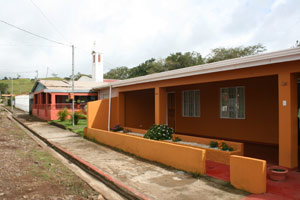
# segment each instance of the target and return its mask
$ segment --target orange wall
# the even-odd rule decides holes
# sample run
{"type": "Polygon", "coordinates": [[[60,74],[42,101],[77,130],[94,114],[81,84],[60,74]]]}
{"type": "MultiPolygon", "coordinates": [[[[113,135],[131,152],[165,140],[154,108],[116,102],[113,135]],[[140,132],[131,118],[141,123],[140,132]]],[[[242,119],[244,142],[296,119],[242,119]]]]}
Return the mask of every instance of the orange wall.
{"type": "MultiPolygon", "coordinates": [[[[102,100],[94,101],[88,103],[88,128],[97,128],[105,130],[107,130],[108,126],[108,117],[109,101],[108,99],[104,99],[102,100]]],[[[117,104],[117,98],[112,98],[111,101],[111,128],[117,124],[117,109],[118,111],[117,104]]]]}
{"type": "Polygon", "coordinates": [[[125,126],[127,127],[143,129],[147,129],[152,125],[154,124],[155,116],[155,102],[154,89],[149,89],[151,90],[143,90],[130,92],[126,92],[125,95],[125,126]]]}
{"type": "Polygon", "coordinates": [[[102,143],[122,150],[136,155],[143,158],[161,163],[172,167],[190,172],[194,172],[202,174],[205,174],[206,169],[205,165],[206,155],[206,151],[202,149],[196,148],[175,144],[173,144],[161,141],[157,141],[129,135],[121,133],[114,132],[110,132],[98,129],[88,128],[86,131],[85,136],[91,139],[94,139],[102,143]]]}
{"type": "Polygon", "coordinates": [[[176,132],[189,134],[193,135],[224,138],[248,141],[267,143],[278,144],[278,91],[277,76],[271,76],[267,77],[263,77],[229,81],[225,81],[212,83],[206,83],[195,85],[168,88],[168,91],[176,91],[176,132]],[[245,86],[245,105],[246,119],[220,119],[220,87],[230,87],[232,86],[245,86]],[[189,89],[200,89],[200,117],[182,117],[182,91],[189,89]]]}
{"type": "Polygon", "coordinates": [[[267,176],[266,170],[267,165],[265,160],[254,159],[252,158],[240,156],[239,156],[234,155],[230,156],[230,182],[234,187],[256,194],[261,194],[266,192],[267,176]]]}

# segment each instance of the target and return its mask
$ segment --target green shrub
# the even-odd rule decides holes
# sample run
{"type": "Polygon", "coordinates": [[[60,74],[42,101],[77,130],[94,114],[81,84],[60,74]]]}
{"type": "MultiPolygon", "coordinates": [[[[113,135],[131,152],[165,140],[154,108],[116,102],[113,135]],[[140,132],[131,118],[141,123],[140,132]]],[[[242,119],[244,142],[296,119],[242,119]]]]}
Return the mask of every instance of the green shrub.
{"type": "MultiPolygon", "coordinates": [[[[80,119],[85,119],[86,116],[82,114],[82,111],[77,111],[75,112],[74,113],[74,124],[77,125],[80,119]]],[[[70,115],[70,120],[73,121],[73,117],[71,112],[70,115]]]]}
{"type": "Polygon", "coordinates": [[[60,121],[65,121],[67,118],[69,114],[69,113],[67,108],[63,108],[65,109],[59,111],[57,114],[59,118],[60,121]]]}
{"type": "Polygon", "coordinates": [[[228,146],[225,142],[220,142],[218,146],[219,146],[220,149],[224,151],[228,150],[229,147],[228,146]]]}
{"type": "Polygon", "coordinates": [[[116,125],[112,128],[110,129],[114,132],[121,131],[123,130],[123,126],[122,128],[120,124],[118,124],[116,125]]]}
{"type": "Polygon", "coordinates": [[[11,106],[11,99],[9,99],[11,98],[7,99],[7,106],[11,106]]]}
{"type": "Polygon", "coordinates": [[[212,149],[213,148],[218,147],[218,142],[216,141],[211,141],[209,145],[212,149]]]}
{"type": "Polygon", "coordinates": [[[81,119],[87,119],[87,115],[83,114],[81,110],[80,120],[81,119]]]}
{"type": "Polygon", "coordinates": [[[170,140],[172,139],[173,129],[169,127],[167,126],[169,125],[152,125],[148,130],[146,134],[145,133],[144,138],[155,140],[170,140]]]}
{"type": "Polygon", "coordinates": [[[228,146],[228,144],[222,141],[219,142],[215,141],[211,141],[209,145],[211,148],[217,148],[224,151],[228,150],[229,151],[233,151],[234,149],[232,147],[228,146]]]}

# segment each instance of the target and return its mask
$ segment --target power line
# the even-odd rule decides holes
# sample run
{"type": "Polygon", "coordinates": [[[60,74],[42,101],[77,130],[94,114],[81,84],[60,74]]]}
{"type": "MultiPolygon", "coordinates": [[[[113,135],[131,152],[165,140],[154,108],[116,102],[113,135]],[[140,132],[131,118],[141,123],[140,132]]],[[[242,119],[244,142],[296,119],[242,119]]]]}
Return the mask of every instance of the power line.
{"type": "Polygon", "coordinates": [[[30,0],[33,5],[38,9],[41,14],[55,30],[62,38],[63,39],[68,43],[70,44],[63,35],[54,24],[46,15],[39,6],[35,3],[34,2],[33,0],[30,0]]]}
{"type": "Polygon", "coordinates": [[[34,47],[63,47],[60,45],[45,45],[31,44],[0,44],[0,46],[15,47],[25,46],[34,47]]]}
{"type": "Polygon", "coordinates": [[[0,73],[11,74],[18,74],[31,73],[35,73],[36,71],[20,72],[12,72],[4,71],[0,71],[0,73]]]}
{"type": "Polygon", "coordinates": [[[0,23],[1,22],[16,29],[20,30],[34,36],[48,41],[62,45],[66,46],[70,46],[71,45],[67,45],[63,43],[50,39],[46,38],[47,37],[41,36],[39,35],[26,30],[16,26],[0,19],[0,23]]]}

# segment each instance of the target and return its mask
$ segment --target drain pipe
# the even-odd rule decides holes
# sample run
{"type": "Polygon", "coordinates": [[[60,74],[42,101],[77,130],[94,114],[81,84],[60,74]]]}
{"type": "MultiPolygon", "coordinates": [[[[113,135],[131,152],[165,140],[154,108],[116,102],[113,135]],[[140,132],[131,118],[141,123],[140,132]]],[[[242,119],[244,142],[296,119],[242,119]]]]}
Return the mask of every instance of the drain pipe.
{"type": "Polygon", "coordinates": [[[109,103],[108,118],[108,131],[110,131],[111,127],[110,126],[111,112],[111,99],[112,87],[110,84],[109,91],[109,103]]]}

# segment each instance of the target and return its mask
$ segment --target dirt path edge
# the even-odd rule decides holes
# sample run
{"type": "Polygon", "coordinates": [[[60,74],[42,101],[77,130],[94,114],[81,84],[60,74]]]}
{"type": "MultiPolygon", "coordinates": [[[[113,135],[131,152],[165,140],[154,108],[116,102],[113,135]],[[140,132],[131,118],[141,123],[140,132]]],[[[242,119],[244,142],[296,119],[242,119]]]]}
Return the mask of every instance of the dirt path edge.
{"type": "MultiPolygon", "coordinates": [[[[92,165],[88,163],[64,149],[47,140],[47,139],[41,136],[35,131],[30,128],[25,124],[21,122],[18,118],[11,114],[11,118],[21,125],[48,146],[57,152],[65,158],[93,177],[100,181],[108,187],[113,190],[119,194],[123,197],[130,200],[148,200],[150,199],[131,188],[125,185],[119,181],[113,178],[109,175],[100,170],[92,165]]],[[[10,111],[4,108],[6,110],[10,113],[12,113],[10,111]]]]}

